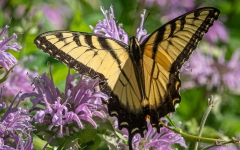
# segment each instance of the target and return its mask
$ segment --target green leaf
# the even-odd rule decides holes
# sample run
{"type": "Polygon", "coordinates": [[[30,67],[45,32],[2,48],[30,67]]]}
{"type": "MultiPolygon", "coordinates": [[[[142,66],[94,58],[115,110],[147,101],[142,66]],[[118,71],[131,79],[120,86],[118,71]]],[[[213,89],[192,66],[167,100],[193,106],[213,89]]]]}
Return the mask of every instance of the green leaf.
{"type": "Polygon", "coordinates": [[[90,141],[94,139],[93,138],[96,136],[97,132],[97,129],[94,129],[90,123],[87,125],[85,125],[85,129],[80,131],[77,135],[76,137],[80,140],[77,140],[81,143],[85,143],[90,141]]]}
{"type": "Polygon", "coordinates": [[[98,128],[97,129],[98,133],[100,133],[104,131],[102,130],[106,130],[114,132],[115,131],[113,127],[111,122],[108,120],[106,119],[104,122],[101,118],[97,117],[93,117],[93,120],[98,124],[98,128]]]}
{"type": "Polygon", "coordinates": [[[81,147],[84,147],[84,150],[100,150],[98,149],[104,150],[108,150],[107,144],[109,143],[104,143],[104,145],[102,141],[103,141],[101,137],[101,135],[96,135],[96,136],[93,141],[86,143],[82,144],[81,147]]]}

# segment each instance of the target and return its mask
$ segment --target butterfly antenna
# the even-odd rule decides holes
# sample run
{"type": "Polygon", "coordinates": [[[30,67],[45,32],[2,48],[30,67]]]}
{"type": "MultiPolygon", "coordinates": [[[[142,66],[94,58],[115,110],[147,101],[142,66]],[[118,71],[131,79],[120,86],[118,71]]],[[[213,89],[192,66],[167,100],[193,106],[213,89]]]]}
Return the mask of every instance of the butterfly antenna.
{"type": "Polygon", "coordinates": [[[8,22],[7,25],[9,25],[12,20],[12,17],[11,17],[8,22]]]}
{"type": "Polygon", "coordinates": [[[145,23],[150,15],[150,13],[148,13],[148,14],[145,18],[143,24],[144,27],[145,23]]]}

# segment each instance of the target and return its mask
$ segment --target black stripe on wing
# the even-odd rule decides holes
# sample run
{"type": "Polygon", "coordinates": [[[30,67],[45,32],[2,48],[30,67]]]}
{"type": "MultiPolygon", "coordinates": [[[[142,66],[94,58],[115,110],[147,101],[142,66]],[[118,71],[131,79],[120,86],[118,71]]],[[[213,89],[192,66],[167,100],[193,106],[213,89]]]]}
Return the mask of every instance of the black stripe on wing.
{"type": "MultiPolygon", "coordinates": [[[[180,51],[180,53],[177,57],[174,55],[169,55],[174,61],[170,69],[170,72],[173,73],[180,69],[183,64],[189,59],[189,57],[193,51],[196,47],[198,43],[202,38],[203,36],[213,24],[213,23],[218,17],[220,13],[218,9],[210,7],[204,7],[206,8],[202,8],[195,10],[194,10],[176,18],[165,24],[153,32],[149,37],[145,39],[141,45],[144,49],[145,44],[148,43],[148,40],[152,41],[153,48],[152,49],[152,59],[155,60],[159,45],[162,41],[167,41],[169,45],[174,47],[174,43],[172,43],[171,39],[177,38],[181,40],[189,39],[189,41],[184,41],[188,44],[186,45],[185,45],[183,49],[177,49],[177,47],[176,46],[176,50],[180,51]],[[185,34],[178,34],[178,31],[185,31],[190,32],[186,37],[185,34]],[[189,24],[188,20],[199,21],[202,23],[200,24],[194,24],[194,22],[190,23],[189,24]],[[194,28],[185,28],[186,25],[192,26],[194,28]],[[165,31],[170,32],[167,38],[165,33],[165,31]],[[207,17],[202,20],[202,16],[207,17]],[[193,18],[187,18],[192,16],[193,14],[193,18]],[[151,39],[153,35],[155,39],[151,39]],[[177,25],[180,26],[177,30],[177,25]],[[190,40],[187,36],[190,35],[190,40]],[[169,27],[167,26],[170,26],[170,31],[169,31],[169,27]],[[176,57],[175,59],[173,58],[176,57]]],[[[166,53],[169,49],[165,49],[166,53]]]]}
{"type": "MultiPolygon", "coordinates": [[[[114,41],[120,45],[125,49],[129,48],[128,47],[127,45],[123,43],[113,39],[94,35],[90,34],[77,32],[63,31],[51,31],[42,34],[37,37],[34,41],[34,42],[38,48],[42,49],[43,51],[47,53],[51,56],[64,63],[71,68],[72,68],[81,73],[90,77],[96,77],[96,75],[98,75],[102,81],[106,80],[103,74],[96,72],[89,67],[76,60],[66,53],[61,50],[60,50],[53,44],[46,39],[46,36],[55,35],[56,38],[58,38],[58,41],[63,41],[67,38],[73,38],[73,40],[71,40],[77,44],[75,45],[82,46],[81,41],[80,41],[78,37],[79,35],[83,35],[85,38],[85,42],[89,45],[89,49],[95,49],[95,47],[91,39],[92,36],[97,36],[98,40],[102,47],[102,50],[104,50],[108,51],[117,62],[120,67],[121,62],[118,58],[113,49],[109,46],[107,41],[106,40],[106,39],[110,39],[114,41]],[[72,33],[71,37],[65,37],[64,38],[63,33],[72,33]]],[[[65,45],[69,44],[70,43],[65,43],[65,45]]]]}
{"type": "MultiPolygon", "coordinates": [[[[209,10],[209,13],[206,18],[202,23],[200,27],[198,29],[193,35],[188,43],[177,58],[175,62],[173,63],[171,68],[170,71],[172,73],[176,72],[176,70],[179,70],[182,66],[189,58],[189,57],[196,48],[199,41],[201,40],[205,33],[207,33],[209,28],[213,25],[214,21],[217,20],[220,13],[220,12],[218,9],[212,8],[212,10],[209,10]]],[[[201,9],[199,11],[195,11],[194,13],[195,19],[199,19],[198,16],[200,15],[201,9]]]]}

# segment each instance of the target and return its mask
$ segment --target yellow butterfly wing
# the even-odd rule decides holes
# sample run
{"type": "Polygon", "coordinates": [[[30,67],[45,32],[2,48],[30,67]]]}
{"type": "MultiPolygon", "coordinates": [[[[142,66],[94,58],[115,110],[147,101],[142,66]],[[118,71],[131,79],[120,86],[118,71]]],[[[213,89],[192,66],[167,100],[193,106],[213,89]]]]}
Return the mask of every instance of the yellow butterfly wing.
{"type": "Polygon", "coordinates": [[[100,87],[101,91],[107,94],[111,97],[107,102],[109,114],[118,118],[120,130],[124,127],[128,128],[130,132],[139,132],[138,129],[146,127],[146,123],[142,109],[141,100],[142,102],[143,94],[139,88],[139,83],[135,73],[135,68],[132,61],[128,53],[129,46],[119,41],[113,39],[86,33],[66,31],[51,31],[42,34],[37,37],[34,42],[35,42],[36,46],[53,57],[79,72],[80,73],[93,78],[99,77],[101,82],[107,82],[107,84],[101,84],[100,87]]]}
{"type": "Polygon", "coordinates": [[[143,52],[143,69],[145,80],[145,103],[144,107],[148,107],[151,123],[159,131],[160,125],[159,119],[164,116],[171,112],[175,111],[175,105],[181,101],[179,90],[180,90],[181,82],[179,76],[179,70],[182,66],[188,59],[197,45],[204,35],[213,24],[214,21],[219,17],[220,11],[214,8],[207,7],[194,10],[179,17],[173,20],[162,26],[152,33],[141,45],[143,52]]]}

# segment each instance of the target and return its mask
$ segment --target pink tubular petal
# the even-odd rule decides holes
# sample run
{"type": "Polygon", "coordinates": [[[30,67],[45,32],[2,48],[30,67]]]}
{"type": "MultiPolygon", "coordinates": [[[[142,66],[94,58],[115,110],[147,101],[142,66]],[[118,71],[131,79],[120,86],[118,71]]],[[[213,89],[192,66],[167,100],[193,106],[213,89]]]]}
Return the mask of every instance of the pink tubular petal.
{"type": "Polygon", "coordinates": [[[82,118],[80,119],[85,120],[92,124],[94,128],[97,128],[97,125],[92,118],[86,115],[80,115],[79,118],[82,118]]]}
{"type": "Polygon", "coordinates": [[[96,111],[92,112],[93,117],[94,116],[97,116],[103,119],[105,118],[105,115],[98,111],[96,111]]]}

